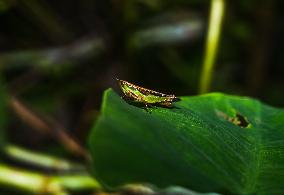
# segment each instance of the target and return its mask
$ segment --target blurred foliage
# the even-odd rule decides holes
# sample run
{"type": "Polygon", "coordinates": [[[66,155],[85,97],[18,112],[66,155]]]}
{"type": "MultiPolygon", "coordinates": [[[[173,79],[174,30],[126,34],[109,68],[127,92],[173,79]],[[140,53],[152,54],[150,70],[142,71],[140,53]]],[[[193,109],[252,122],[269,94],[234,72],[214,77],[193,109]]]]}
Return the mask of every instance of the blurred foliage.
{"type": "MultiPolygon", "coordinates": [[[[6,141],[6,135],[5,130],[7,122],[7,104],[7,97],[5,89],[2,82],[1,84],[0,82],[0,146],[2,147],[6,141]]],[[[1,158],[0,160],[1,162],[1,158]]]]}
{"type": "MultiPolygon", "coordinates": [[[[23,151],[39,152],[62,157],[81,163],[88,159],[87,155],[83,157],[70,150],[73,146],[79,152],[86,144],[87,136],[93,123],[100,115],[100,108],[103,91],[108,87],[118,88],[114,78],[119,78],[137,83],[148,88],[171,94],[182,95],[193,95],[197,93],[204,57],[210,17],[210,6],[212,1],[204,0],[178,0],[174,1],[164,0],[112,0],[108,1],[90,0],[73,1],[39,0],[0,0],[0,63],[2,79],[0,86],[0,144],[9,143],[24,147],[23,151]],[[17,108],[10,103],[12,98],[16,98],[17,108]]],[[[252,96],[260,99],[275,106],[283,106],[284,82],[283,34],[284,30],[282,22],[284,18],[282,9],[284,5],[283,1],[277,0],[265,1],[241,0],[239,1],[226,1],[221,35],[213,73],[211,91],[221,91],[225,93],[252,96]]],[[[32,165],[27,165],[19,160],[11,160],[4,147],[0,161],[16,167],[35,169],[32,165]]],[[[47,173],[53,173],[54,169],[47,173]]]]}

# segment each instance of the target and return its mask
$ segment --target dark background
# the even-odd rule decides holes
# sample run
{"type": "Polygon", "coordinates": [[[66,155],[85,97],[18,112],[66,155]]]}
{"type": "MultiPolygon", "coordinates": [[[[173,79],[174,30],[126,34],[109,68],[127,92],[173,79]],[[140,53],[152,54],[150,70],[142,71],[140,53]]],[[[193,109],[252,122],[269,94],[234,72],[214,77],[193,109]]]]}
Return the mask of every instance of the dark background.
{"type": "MultiPolygon", "coordinates": [[[[30,0],[26,1],[10,0],[0,0],[0,61],[3,82],[10,94],[16,95],[24,102],[39,113],[47,115],[53,118],[67,129],[69,134],[76,137],[83,145],[90,128],[99,112],[103,91],[110,87],[114,88],[119,92],[115,78],[123,79],[145,87],[166,93],[172,93],[178,96],[191,95],[197,95],[203,60],[210,6],[210,1],[202,0],[178,0],[174,1],[164,0],[114,0],[110,1],[88,0],[73,1],[65,0],[30,0]],[[177,33],[181,31],[186,33],[177,33]]],[[[270,105],[284,107],[284,65],[283,46],[284,22],[283,1],[278,0],[241,0],[239,1],[226,1],[225,14],[211,90],[230,94],[250,96],[255,97],[270,105]]],[[[8,124],[9,131],[8,136],[11,141],[32,147],[41,147],[46,150],[53,150],[54,143],[45,135],[37,134],[11,112],[8,124]]]]}

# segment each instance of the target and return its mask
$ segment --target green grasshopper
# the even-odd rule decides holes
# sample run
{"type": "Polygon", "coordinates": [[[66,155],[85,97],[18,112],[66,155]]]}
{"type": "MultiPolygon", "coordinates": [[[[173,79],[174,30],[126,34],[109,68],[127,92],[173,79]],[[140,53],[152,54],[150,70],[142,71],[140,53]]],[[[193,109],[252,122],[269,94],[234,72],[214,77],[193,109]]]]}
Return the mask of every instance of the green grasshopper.
{"type": "Polygon", "coordinates": [[[146,109],[151,106],[156,105],[167,107],[171,107],[173,102],[180,101],[180,99],[174,95],[169,95],[165,94],[155,91],[138,86],[123,80],[117,79],[116,79],[121,87],[122,91],[126,97],[131,99],[135,102],[143,103],[145,105],[146,109]]]}

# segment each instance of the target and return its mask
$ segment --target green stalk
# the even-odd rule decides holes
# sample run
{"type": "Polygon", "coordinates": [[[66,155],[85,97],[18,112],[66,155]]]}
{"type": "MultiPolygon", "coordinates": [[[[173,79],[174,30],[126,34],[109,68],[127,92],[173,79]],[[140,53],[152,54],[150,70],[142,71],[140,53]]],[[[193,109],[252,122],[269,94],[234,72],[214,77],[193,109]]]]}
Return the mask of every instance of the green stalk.
{"type": "Polygon", "coordinates": [[[218,48],[218,43],[219,41],[222,24],[222,19],[223,19],[225,3],[224,0],[212,0],[211,5],[210,15],[209,26],[207,37],[205,55],[200,79],[199,88],[199,93],[204,93],[209,92],[212,81],[213,71],[216,58],[216,56],[218,48]]]}
{"type": "Polygon", "coordinates": [[[92,178],[88,175],[79,175],[73,174],[75,175],[59,176],[54,176],[50,175],[50,176],[45,175],[35,172],[31,172],[19,169],[0,163],[0,185],[4,185],[8,187],[17,189],[37,194],[51,194],[64,195],[68,194],[66,190],[77,190],[75,191],[89,189],[95,190],[100,189],[100,185],[92,178]]]}
{"type": "Polygon", "coordinates": [[[48,155],[32,151],[13,145],[9,145],[5,146],[3,150],[10,158],[33,165],[49,169],[53,169],[61,171],[79,170],[84,171],[85,171],[85,167],[83,165],[71,162],[63,159],[48,155]]]}

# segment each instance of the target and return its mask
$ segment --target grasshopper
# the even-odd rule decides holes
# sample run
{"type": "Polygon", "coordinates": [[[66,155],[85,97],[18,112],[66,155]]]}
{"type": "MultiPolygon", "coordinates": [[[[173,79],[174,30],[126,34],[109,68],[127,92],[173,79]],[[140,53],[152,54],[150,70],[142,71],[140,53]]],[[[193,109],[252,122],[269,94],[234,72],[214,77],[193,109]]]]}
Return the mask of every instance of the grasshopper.
{"type": "Polygon", "coordinates": [[[156,105],[167,107],[171,107],[173,102],[180,101],[180,99],[174,95],[169,95],[165,94],[152,90],[141,87],[120,79],[116,79],[118,82],[122,91],[126,97],[131,99],[135,102],[143,103],[145,105],[146,109],[151,106],[156,105]]]}

